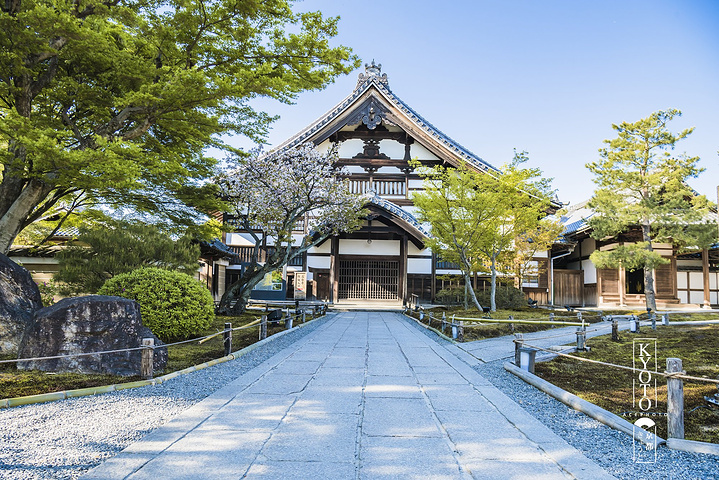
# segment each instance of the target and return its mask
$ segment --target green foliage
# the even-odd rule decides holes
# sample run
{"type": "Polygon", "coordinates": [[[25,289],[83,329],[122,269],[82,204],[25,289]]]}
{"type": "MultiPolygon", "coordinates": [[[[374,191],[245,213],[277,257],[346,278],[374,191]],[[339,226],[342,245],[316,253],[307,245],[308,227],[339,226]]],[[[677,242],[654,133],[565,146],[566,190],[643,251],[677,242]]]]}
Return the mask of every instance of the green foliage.
{"type": "Polygon", "coordinates": [[[51,306],[55,303],[54,296],[59,293],[59,286],[53,281],[48,282],[44,282],[37,284],[40,291],[42,304],[45,307],[51,306]]]}
{"type": "Polygon", "coordinates": [[[37,0],[14,0],[0,10],[0,172],[0,251],[6,252],[18,232],[40,218],[58,202],[83,194],[92,202],[144,212],[177,224],[193,223],[199,214],[220,208],[215,186],[206,181],[216,173],[216,161],[203,154],[209,146],[235,151],[219,139],[224,134],[245,135],[261,143],[273,118],[252,108],[249,100],[261,96],[289,103],[302,91],[324,88],[337,76],[349,72],[360,63],[347,46],[332,47],[329,40],[336,35],[338,18],[324,18],[320,12],[293,13],[291,0],[241,1],[164,0],[149,2],[124,2],[37,0]]]}
{"type": "Polygon", "coordinates": [[[199,246],[186,237],[175,241],[167,233],[154,226],[135,221],[130,221],[106,219],[103,223],[81,227],[77,243],[58,253],[59,271],[54,277],[55,281],[64,283],[63,293],[94,293],[111,277],[134,270],[140,267],[156,267],[169,270],[177,270],[190,274],[197,270],[200,252],[199,246]]]}
{"type": "MultiPolygon", "coordinates": [[[[515,265],[517,239],[530,237],[541,230],[555,228],[550,226],[543,226],[542,222],[550,203],[550,181],[541,177],[539,169],[526,169],[521,167],[527,160],[526,152],[516,153],[513,161],[498,172],[478,172],[461,165],[458,169],[451,169],[440,166],[419,171],[425,180],[425,190],[417,193],[412,197],[418,212],[420,220],[431,224],[432,236],[426,243],[445,260],[459,264],[467,283],[472,272],[491,272],[492,292],[496,287],[497,272],[501,270],[511,271],[515,265]]],[[[490,303],[492,310],[497,310],[491,294],[490,303]]],[[[414,162],[415,167],[421,168],[420,162],[414,162]]],[[[541,238],[537,235],[537,245],[541,238]]]]}
{"type": "Polygon", "coordinates": [[[140,306],[143,324],[149,328],[163,341],[170,341],[195,335],[207,329],[214,317],[214,303],[210,293],[201,283],[185,273],[154,268],[141,268],[131,272],[118,275],[107,281],[97,293],[104,295],[111,295],[136,300],[140,306]]]}
{"type": "Polygon", "coordinates": [[[704,170],[698,166],[699,158],[673,154],[676,143],[690,135],[694,129],[687,129],[676,134],[671,133],[667,127],[668,122],[682,114],[678,109],[656,112],[634,123],[625,122],[612,126],[617,132],[617,138],[604,141],[607,147],[599,150],[601,159],[586,165],[595,176],[594,181],[597,186],[589,205],[597,213],[589,221],[592,228],[592,237],[599,240],[617,236],[632,228],[641,228],[641,242],[621,245],[612,250],[594,253],[590,258],[601,268],[626,268],[632,270],[645,268],[647,307],[655,309],[652,268],[667,261],[652,249],[652,243],[670,243],[680,249],[705,248],[716,240],[716,227],[709,217],[710,201],[693,191],[685,181],[698,175],[704,170]]]}
{"type": "MultiPolygon", "coordinates": [[[[520,290],[513,286],[503,285],[496,288],[495,298],[497,309],[520,309],[527,306],[527,296],[520,290]]],[[[448,305],[459,304],[463,302],[465,291],[464,286],[452,286],[438,291],[436,295],[436,300],[440,303],[448,305]]],[[[475,294],[480,304],[489,305],[491,292],[487,290],[475,290],[475,294]]]]}

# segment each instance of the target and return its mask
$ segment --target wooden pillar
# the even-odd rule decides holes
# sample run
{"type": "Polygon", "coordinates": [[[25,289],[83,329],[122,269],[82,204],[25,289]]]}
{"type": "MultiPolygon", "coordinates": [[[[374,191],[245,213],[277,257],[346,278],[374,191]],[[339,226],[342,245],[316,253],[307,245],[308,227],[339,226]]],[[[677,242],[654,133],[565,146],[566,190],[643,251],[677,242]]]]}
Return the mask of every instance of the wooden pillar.
{"type": "Polygon", "coordinates": [[[618,268],[618,281],[619,285],[618,286],[619,298],[620,306],[626,305],[625,295],[626,289],[626,272],[624,268],[618,268]]]}
{"type": "Polygon", "coordinates": [[[710,291],[709,266],[709,254],[708,249],[702,249],[702,262],[703,284],[704,300],[703,305],[706,309],[711,307],[710,291]]]}
{"type": "Polygon", "coordinates": [[[330,302],[334,303],[338,301],[338,287],[339,265],[339,237],[334,235],[331,239],[330,270],[329,274],[330,292],[330,302]]]}
{"type": "Polygon", "coordinates": [[[407,270],[408,258],[407,260],[408,252],[408,240],[406,235],[402,235],[400,242],[400,251],[399,274],[398,291],[399,299],[404,303],[406,303],[408,299],[407,286],[407,270]]]}

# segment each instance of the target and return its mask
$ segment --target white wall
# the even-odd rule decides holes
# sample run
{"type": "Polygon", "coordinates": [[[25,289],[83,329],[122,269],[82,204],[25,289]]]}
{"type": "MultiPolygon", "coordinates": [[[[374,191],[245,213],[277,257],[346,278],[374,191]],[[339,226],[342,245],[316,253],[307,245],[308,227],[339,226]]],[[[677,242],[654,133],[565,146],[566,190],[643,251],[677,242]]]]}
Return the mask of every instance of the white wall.
{"type": "Polygon", "coordinates": [[[312,268],[325,269],[330,269],[330,257],[323,256],[321,257],[309,256],[308,254],[307,261],[308,267],[312,268]]]}
{"type": "Polygon", "coordinates": [[[362,239],[340,239],[339,253],[345,255],[377,255],[398,256],[400,253],[400,246],[399,241],[387,240],[373,240],[371,244],[367,243],[367,241],[362,239]]]}
{"type": "Polygon", "coordinates": [[[419,160],[427,160],[429,159],[436,160],[439,158],[423,146],[416,142],[411,145],[410,153],[410,157],[414,159],[415,157],[419,160]]]}
{"type": "Polygon", "coordinates": [[[593,263],[589,260],[583,260],[581,263],[581,269],[584,270],[584,283],[588,284],[597,283],[597,273],[596,268],[593,263]]]}
{"type": "Polygon", "coordinates": [[[407,274],[431,274],[432,268],[432,258],[425,259],[421,259],[409,258],[407,261],[407,274]]]}

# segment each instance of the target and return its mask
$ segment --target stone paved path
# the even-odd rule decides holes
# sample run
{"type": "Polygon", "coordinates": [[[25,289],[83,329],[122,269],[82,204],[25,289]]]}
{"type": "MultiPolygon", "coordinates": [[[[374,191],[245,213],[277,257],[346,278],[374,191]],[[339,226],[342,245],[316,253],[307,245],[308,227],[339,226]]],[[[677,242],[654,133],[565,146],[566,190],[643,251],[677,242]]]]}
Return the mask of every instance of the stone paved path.
{"type": "Polygon", "coordinates": [[[329,317],[318,329],[222,389],[87,474],[84,479],[256,479],[556,479],[560,478],[603,479],[614,478],[533,418],[459,358],[467,353],[435,342],[399,314],[378,312],[348,312],[329,317]]]}

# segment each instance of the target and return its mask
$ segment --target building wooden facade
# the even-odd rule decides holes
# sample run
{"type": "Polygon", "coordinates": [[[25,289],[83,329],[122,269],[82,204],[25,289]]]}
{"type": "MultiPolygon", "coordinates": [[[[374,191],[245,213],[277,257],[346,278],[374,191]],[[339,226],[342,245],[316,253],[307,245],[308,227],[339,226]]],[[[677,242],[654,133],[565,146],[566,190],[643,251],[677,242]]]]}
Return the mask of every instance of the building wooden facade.
{"type": "MultiPolygon", "coordinates": [[[[588,221],[595,213],[584,202],[570,209],[562,219],[565,226],[564,236],[565,242],[556,244],[553,248],[555,288],[555,305],[596,306],[607,308],[624,306],[644,308],[645,304],[643,270],[630,271],[625,269],[597,269],[588,258],[594,250],[610,250],[623,243],[633,243],[641,240],[641,232],[637,229],[631,229],[614,239],[598,241],[590,237],[591,230],[588,221]],[[556,282],[564,276],[571,276],[571,280],[556,282]]],[[[666,259],[667,263],[659,266],[654,270],[656,303],[658,308],[665,309],[688,307],[707,307],[719,305],[719,248],[679,254],[673,245],[656,243],[651,246],[666,259]]]]}
{"type": "MultiPolygon", "coordinates": [[[[352,93],[321,117],[276,148],[289,148],[310,141],[323,152],[335,145],[339,154],[339,164],[346,168],[351,192],[366,195],[369,214],[358,231],[333,237],[309,251],[303,259],[288,267],[284,286],[286,298],[292,298],[293,272],[306,272],[316,298],[333,302],[405,302],[414,294],[426,303],[434,299],[440,275],[461,273],[453,266],[441,261],[424,243],[429,231],[417,221],[412,200],[412,192],[422,189],[422,179],[409,164],[411,158],[425,165],[467,166],[478,171],[498,172],[495,168],[448,137],[414,111],[390,90],[387,76],[373,60],[359,76],[356,87],[352,93]]],[[[225,242],[238,253],[249,246],[248,238],[239,232],[225,236],[225,242]]],[[[227,266],[229,280],[243,267],[240,260],[234,265],[227,266]]]]}

